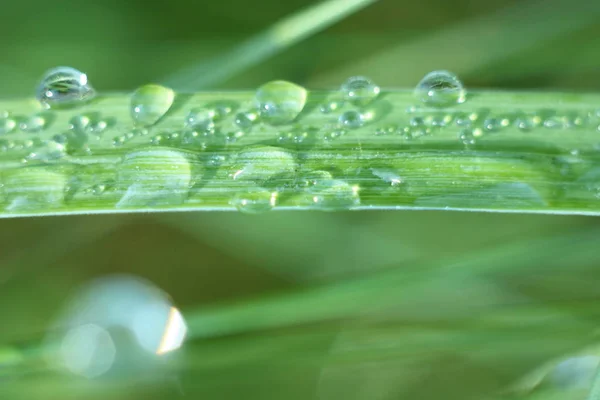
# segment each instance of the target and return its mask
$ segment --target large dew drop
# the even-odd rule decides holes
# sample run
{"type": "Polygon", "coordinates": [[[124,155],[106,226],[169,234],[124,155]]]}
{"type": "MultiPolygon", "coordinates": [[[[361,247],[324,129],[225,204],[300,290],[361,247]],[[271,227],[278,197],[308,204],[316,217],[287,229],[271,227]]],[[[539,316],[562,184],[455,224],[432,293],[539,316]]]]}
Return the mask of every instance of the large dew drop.
{"type": "Polygon", "coordinates": [[[319,209],[327,211],[342,210],[347,210],[360,205],[359,187],[351,185],[345,181],[337,179],[326,179],[316,181],[314,185],[309,188],[310,199],[313,207],[319,209]]]}
{"type": "Polygon", "coordinates": [[[230,177],[235,180],[242,181],[252,181],[261,183],[271,179],[280,178],[291,178],[296,171],[297,165],[293,151],[286,149],[268,146],[257,146],[243,149],[237,154],[231,168],[230,177]]]}
{"type": "Polygon", "coordinates": [[[119,167],[117,177],[117,184],[119,188],[125,191],[121,199],[117,204],[118,208],[127,207],[165,205],[180,205],[186,200],[188,192],[193,183],[193,179],[198,172],[195,168],[196,164],[192,160],[193,156],[181,151],[168,148],[152,148],[128,153],[119,167]]]}
{"type": "Polygon", "coordinates": [[[276,125],[285,124],[293,121],[298,116],[305,106],[307,98],[307,90],[300,86],[290,82],[284,81],[273,81],[263,85],[257,90],[255,100],[262,119],[266,122],[272,125],[276,125]]]}
{"type": "Polygon", "coordinates": [[[95,91],[89,83],[86,74],[74,68],[62,66],[52,69],[47,72],[38,86],[36,96],[39,102],[49,108],[64,105],[73,105],[86,102],[95,96],[95,91]]]}
{"type": "Polygon", "coordinates": [[[4,191],[7,202],[6,211],[43,211],[59,207],[63,205],[65,194],[65,190],[68,178],[64,174],[41,168],[31,167],[8,172],[4,180],[4,191]]]}
{"type": "Polygon", "coordinates": [[[380,87],[367,78],[360,76],[350,77],[344,84],[343,83],[340,89],[346,100],[358,106],[364,106],[376,99],[380,92],[380,87]]]}
{"type": "Polygon", "coordinates": [[[175,97],[175,93],[172,89],[162,86],[154,84],[148,84],[137,89],[132,95],[130,109],[131,115],[136,125],[146,127],[154,125],[168,112],[172,105],[175,97]]]}
{"type": "Polygon", "coordinates": [[[427,105],[435,107],[446,107],[465,102],[466,96],[466,91],[457,76],[450,72],[442,70],[432,72],[428,74],[420,81],[415,90],[415,94],[417,98],[427,105]]]}
{"type": "Polygon", "coordinates": [[[257,214],[269,211],[276,206],[278,193],[274,191],[270,191],[262,188],[255,188],[237,194],[230,202],[231,205],[235,207],[240,212],[248,214],[257,214]]]}

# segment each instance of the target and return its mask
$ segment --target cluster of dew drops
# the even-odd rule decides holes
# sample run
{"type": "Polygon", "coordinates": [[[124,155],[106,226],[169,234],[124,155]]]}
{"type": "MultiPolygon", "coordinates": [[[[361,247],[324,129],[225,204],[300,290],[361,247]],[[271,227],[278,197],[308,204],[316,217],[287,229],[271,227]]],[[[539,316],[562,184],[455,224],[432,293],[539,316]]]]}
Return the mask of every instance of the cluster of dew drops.
{"type": "MultiPolygon", "coordinates": [[[[175,99],[175,91],[163,86],[151,84],[140,87],[130,97],[131,131],[113,138],[113,146],[121,146],[134,139],[145,136],[148,144],[171,149],[171,153],[160,153],[180,165],[180,157],[173,147],[187,147],[206,150],[217,137],[227,143],[235,142],[263,124],[280,127],[277,140],[283,145],[287,143],[299,144],[311,138],[315,131],[327,143],[343,136],[349,131],[358,129],[377,120],[372,106],[380,96],[380,87],[367,77],[355,76],[343,83],[337,93],[319,106],[320,113],[334,116],[331,123],[317,128],[297,127],[285,131],[285,126],[293,125],[305,108],[308,93],[305,88],[287,81],[270,81],[257,89],[253,105],[243,110],[237,110],[237,106],[225,101],[189,110],[180,131],[150,134],[153,126],[170,111],[175,99]],[[218,124],[229,121],[231,128],[225,135],[218,135],[218,124]]],[[[414,95],[419,104],[408,108],[409,121],[406,126],[383,126],[375,128],[375,135],[399,134],[405,140],[422,138],[452,123],[459,127],[458,140],[467,146],[474,145],[477,139],[486,132],[494,132],[513,125],[523,131],[529,131],[537,127],[564,128],[583,125],[592,117],[600,118],[600,112],[591,112],[586,115],[560,115],[539,113],[506,115],[491,115],[483,111],[471,112],[443,111],[465,102],[467,98],[466,90],[457,76],[447,71],[435,71],[426,75],[416,86],[414,95]]],[[[242,149],[233,160],[230,178],[248,186],[229,203],[242,211],[253,213],[268,210],[277,205],[280,190],[263,184],[282,171],[297,171],[296,158],[288,148],[271,146],[256,146],[248,149],[242,149]]],[[[23,118],[6,112],[0,118],[0,136],[18,130],[33,133],[46,129],[52,121],[51,110],[65,108],[71,109],[89,102],[97,95],[85,73],[69,67],[58,67],[47,72],[38,86],[36,97],[46,110],[23,118]]],[[[39,161],[46,162],[71,154],[91,154],[90,143],[103,137],[104,133],[116,124],[114,120],[99,113],[74,115],[67,130],[50,138],[34,138],[21,141],[0,139],[0,151],[31,149],[23,162],[39,161]]],[[[304,173],[301,185],[307,194],[306,206],[324,209],[346,209],[360,205],[359,187],[332,176],[330,172],[317,170],[304,173]]],[[[136,171],[137,176],[122,174],[128,180],[134,180],[138,188],[144,188],[143,166],[138,165],[144,157],[136,157],[136,153],[146,150],[133,150],[133,156],[125,157],[126,169],[136,171]]],[[[131,189],[126,200],[118,203],[124,206],[155,202],[148,194],[149,187],[140,201],[131,189]]],[[[188,186],[174,189],[179,203],[184,201],[188,186]]],[[[212,166],[219,166],[225,157],[216,153],[211,159],[212,166]]],[[[193,179],[183,179],[185,185],[193,184],[193,179]]]]}

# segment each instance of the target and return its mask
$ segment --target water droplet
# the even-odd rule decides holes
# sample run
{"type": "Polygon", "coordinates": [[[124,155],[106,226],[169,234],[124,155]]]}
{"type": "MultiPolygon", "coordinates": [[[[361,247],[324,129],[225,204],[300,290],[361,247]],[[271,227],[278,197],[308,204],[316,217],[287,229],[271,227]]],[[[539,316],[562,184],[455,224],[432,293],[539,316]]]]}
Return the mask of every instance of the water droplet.
{"type": "Polygon", "coordinates": [[[91,121],[90,117],[85,114],[81,114],[83,115],[77,115],[71,118],[69,122],[70,126],[71,129],[81,131],[86,131],[91,121]]]}
{"type": "Polygon", "coordinates": [[[236,114],[234,118],[234,123],[237,127],[246,132],[249,132],[257,121],[259,116],[256,112],[252,111],[248,111],[242,112],[236,114]]]}
{"type": "Polygon", "coordinates": [[[466,98],[466,92],[461,82],[455,75],[450,72],[441,70],[443,71],[435,71],[428,74],[420,81],[415,90],[415,95],[424,103],[430,106],[437,107],[446,107],[464,102],[466,98]]]}
{"type": "Polygon", "coordinates": [[[52,171],[45,168],[29,167],[22,169],[9,171],[4,181],[4,192],[7,198],[8,204],[6,208],[7,211],[24,211],[49,209],[59,207],[63,204],[67,181],[67,177],[61,173],[52,171]]]}
{"type": "Polygon", "coordinates": [[[202,131],[215,131],[215,118],[217,118],[217,113],[213,109],[199,108],[194,108],[187,114],[185,122],[185,126],[191,129],[202,131]]]}
{"type": "Polygon", "coordinates": [[[330,100],[324,103],[319,106],[321,113],[325,114],[329,114],[334,112],[341,108],[343,105],[343,100],[339,100],[335,99],[337,100],[330,100]]]}
{"type": "Polygon", "coordinates": [[[459,133],[459,139],[463,144],[468,145],[474,145],[476,142],[476,136],[473,129],[465,128],[467,129],[462,129],[459,133]]]}
{"type": "Polygon", "coordinates": [[[16,121],[12,118],[8,116],[7,116],[0,119],[0,135],[3,134],[7,134],[13,132],[17,125],[16,121]]]}
{"type": "Polygon", "coordinates": [[[336,179],[323,179],[318,181],[308,189],[311,201],[313,207],[323,210],[346,210],[360,205],[359,187],[351,185],[345,181],[336,179]]]}
{"type": "Polygon", "coordinates": [[[341,90],[346,100],[358,106],[364,106],[370,103],[376,99],[380,92],[380,87],[367,78],[360,76],[350,77],[341,87],[341,90]]]}
{"type": "Polygon", "coordinates": [[[376,176],[385,182],[390,184],[392,186],[400,186],[403,182],[403,178],[399,175],[397,171],[387,168],[371,168],[371,172],[376,176]]]}
{"type": "Polygon", "coordinates": [[[61,137],[57,137],[49,140],[46,140],[38,144],[32,152],[26,157],[26,161],[35,161],[48,162],[52,160],[60,159],[66,155],[66,138],[64,142],[61,137]]]}
{"type": "Polygon", "coordinates": [[[346,128],[351,129],[356,129],[361,127],[364,123],[362,115],[358,112],[354,110],[350,110],[345,112],[340,116],[338,120],[341,125],[346,128]]]}
{"type": "Polygon", "coordinates": [[[48,107],[52,107],[64,105],[72,105],[82,103],[92,99],[95,95],[95,91],[89,83],[86,74],[80,71],[70,67],[58,67],[48,71],[43,78],[38,87],[36,97],[42,104],[48,107]]]}
{"type": "Polygon", "coordinates": [[[109,125],[107,121],[103,120],[99,120],[97,121],[93,121],[88,127],[88,131],[93,134],[98,135],[102,133],[107,129],[109,125]]]}
{"type": "Polygon", "coordinates": [[[520,130],[525,132],[533,129],[539,126],[542,122],[542,118],[537,115],[523,115],[516,118],[515,123],[516,127],[520,130]]]}
{"type": "Polygon", "coordinates": [[[256,104],[262,119],[268,123],[274,125],[278,125],[288,123],[294,120],[298,116],[305,106],[307,97],[307,92],[305,88],[287,81],[272,81],[260,87],[256,93],[256,104]]]}
{"type": "Polygon", "coordinates": [[[39,114],[34,114],[20,123],[19,126],[22,131],[32,133],[38,132],[44,129],[46,125],[46,120],[43,115],[39,114]]]}
{"type": "Polygon", "coordinates": [[[484,129],[489,132],[495,132],[510,125],[510,120],[507,118],[497,118],[493,117],[495,118],[487,118],[483,123],[483,129],[484,129]]]}
{"type": "Polygon", "coordinates": [[[239,212],[250,214],[257,214],[269,211],[276,206],[278,193],[263,189],[251,189],[242,193],[238,193],[230,202],[231,205],[237,208],[239,212]]]}
{"type": "Polygon", "coordinates": [[[442,127],[446,126],[452,121],[453,117],[452,115],[448,114],[436,114],[432,115],[428,115],[425,119],[424,121],[426,125],[433,127],[442,127]]]}
{"type": "Polygon", "coordinates": [[[248,180],[258,182],[263,182],[276,177],[289,177],[294,175],[297,167],[294,154],[292,151],[282,148],[267,146],[257,146],[243,149],[237,154],[231,168],[230,177],[236,180],[248,180]]]}
{"type": "Polygon", "coordinates": [[[409,122],[410,125],[414,127],[421,126],[425,125],[425,120],[421,117],[412,117],[409,122]]]}
{"type": "Polygon", "coordinates": [[[325,129],[325,131],[323,135],[323,140],[328,141],[334,140],[345,135],[346,134],[346,130],[342,129],[325,129]]]}
{"type": "Polygon", "coordinates": [[[197,163],[193,162],[193,157],[184,152],[168,148],[151,148],[143,150],[139,150],[128,153],[118,168],[117,181],[117,186],[125,191],[117,207],[168,205],[180,205],[186,200],[188,192],[192,184],[194,170],[197,163]]]}
{"type": "Polygon", "coordinates": [[[310,171],[304,174],[299,178],[298,183],[299,187],[304,188],[309,188],[315,186],[318,182],[332,180],[332,176],[330,172],[319,170],[314,171],[310,171]]]}
{"type": "Polygon", "coordinates": [[[132,118],[137,125],[148,127],[153,125],[168,112],[174,101],[175,95],[173,90],[163,86],[152,84],[139,87],[132,95],[130,109],[132,118]]]}

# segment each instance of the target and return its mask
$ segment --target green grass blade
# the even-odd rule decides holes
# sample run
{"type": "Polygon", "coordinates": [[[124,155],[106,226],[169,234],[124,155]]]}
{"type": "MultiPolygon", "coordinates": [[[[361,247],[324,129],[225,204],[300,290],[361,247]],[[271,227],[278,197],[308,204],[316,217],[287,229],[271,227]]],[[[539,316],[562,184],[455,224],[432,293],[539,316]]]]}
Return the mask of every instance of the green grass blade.
{"type": "Polygon", "coordinates": [[[277,22],[267,29],[220,56],[202,62],[175,73],[169,78],[165,80],[166,84],[176,89],[195,90],[203,88],[215,87],[235,75],[255,65],[312,35],[334,24],[351,14],[360,10],[378,0],[327,0],[300,11],[277,22]]]}
{"type": "Polygon", "coordinates": [[[220,102],[242,111],[253,108],[253,92],[179,94],[171,111],[150,129],[134,128],[129,113],[130,95],[105,96],[80,109],[39,112],[39,105],[31,101],[11,101],[0,104],[24,121],[40,115],[46,122],[41,132],[6,133],[0,140],[0,165],[3,195],[1,216],[164,211],[219,210],[266,211],[272,208],[286,210],[429,209],[600,215],[599,131],[598,95],[539,93],[475,92],[464,104],[442,110],[425,108],[416,104],[413,94],[407,91],[384,92],[381,99],[361,111],[366,124],[351,130],[339,122],[341,113],[357,111],[349,105],[329,115],[319,111],[319,104],[337,93],[312,93],[302,115],[292,124],[274,126],[260,123],[245,131],[234,124],[235,112],[217,123],[215,130],[200,132],[183,128],[188,110],[220,102]],[[74,116],[109,121],[103,133],[83,133],[69,126],[74,116]],[[56,135],[70,138],[57,151],[56,135]],[[468,120],[472,128],[458,126],[468,120]]]}

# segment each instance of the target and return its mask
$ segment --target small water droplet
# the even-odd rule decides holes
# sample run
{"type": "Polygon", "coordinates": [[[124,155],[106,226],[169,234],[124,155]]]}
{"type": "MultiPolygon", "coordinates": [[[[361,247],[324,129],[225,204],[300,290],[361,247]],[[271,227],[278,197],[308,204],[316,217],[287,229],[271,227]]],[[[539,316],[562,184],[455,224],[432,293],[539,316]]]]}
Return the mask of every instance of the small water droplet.
{"type": "Polygon", "coordinates": [[[321,113],[325,114],[329,114],[334,112],[341,108],[343,105],[343,101],[339,99],[334,99],[328,101],[324,103],[319,106],[321,113]]]}
{"type": "Polygon", "coordinates": [[[12,118],[8,116],[7,116],[0,118],[0,135],[3,134],[7,134],[13,132],[17,125],[17,122],[12,118]]]}
{"type": "Polygon", "coordinates": [[[331,141],[341,137],[345,135],[347,131],[343,129],[339,129],[335,128],[337,129],[326,129],[324,130],[323,139],[326,141],[331,141]]]}
{"type": "Polygon", "coordinates": [[[272,125],[278,125],[292,122],[300,113],[305,107],[307,96],[307,90],[300,86],[290,82],[284,81],[272,81],[260,87],[256,93],[256,105],[260,113],[261,118],[266,122],[272,125]]]}
{"type": "Polygon", "coordinates": [[[330,172],[319,170],[314,171],[310,171],[303,174],[298,180],[298,186],[301,188],[309,188],[315,186],[318,182],[332,180],[332,176],[330,172]]]}
{"type": "Polygon", "coordinates": [[[318,209],[330,211],[337,210],[346,210],[360,205],[359,187],[351,185],[345,181],[337,179],[320,179],[308,189],[311,202],[313,207],[318,209]]]}
{"type": "Polygon", "coordinates": [[[130,110],[133,121],[136,125],[148,127],[155,124],[168,112],[172,105],[175,97],[175,94],[173,90],[163,86],[152,84],[139,87],[133,94],[131,98],[130,110]]]}
{"type": "Polygon", "coordinates": [[[194,108],[187,114],[185,122],[185,126],[188,128],[201,131],[215,131],[215,119],[217,118],[217,114],[214,109],[198,108],[194,108]]]}
{"type": "Polygon", "coordinates": [[[259,116],[257,112],[251,111],[247,111],[245,112],[241,112],[236,114],[234,118],[234,123],[237,127],[246,132],[249,132],[257,121],[259,116]]]}
{"type": "Polygon", "coordinates": [[[94,121],[88,125],[88,131],[93,134],[98,135],[102,133],[107,129],[109,125],[107,121],[103,120],[97,120],[99,121],[94,121]]]}
{"type": "Polygon", "coordinates": [[[428,74],[420,81],[415,90],[415,94],[421,101],[427,105],[435,107],[446,107],[464,102],[466,98],[466,91],[457,76],[450,72],[441,70],[432,72],[428,74]]]}
{"type": "Polygon", "coordinates": [[[474,145],[476,142],[476,137],[475,133],[473,129],[465,128],[467,129],[462,129],[459,133],[459,139],[463,144],[468,145],[474,145]]]}
{"type": "Polygon", "coordinates": [[[25,132],[33,133],[38,132],[44,129],[46,125],[46,120],[43,115],[39,114],[35,114],[22,121],[19,125],[20,129],[25,132]]]}
{"type": "Polygon", "coordinates": [[[116,207],[167,205],[180,205],[186,200],[189,189],[192,183],[194,167],[193,156],[181,151],[168,148],[150,148],[143,150],[138,150],[128,153],[118,168],[117,179],[117,186],[125,192],[116,207]]]}
{"type": "Polygon", "coordinates": [[[541,116],[537,115],[521,115],[515,119],[515,124],[518,129],[524,132],[530,131],[535,128],[539,126],[542,122],[541,116]]]}
{"type": "Polygon", "coordinates": [[[563,129],[568,127],[568,121],[566,117],[564,116],[555,115],[553,116],[548,117],[543,121],[543,125],[545,128],[554,129],[563,129]]]}
{"type": "Polygon", "coordinates": [[[412,117],[409,122],[410,126],[416,127],[425,125],[425,119],[424,121],[423,117],[412,117]]]}
{"type": "Polygon", "coordinates": [[[433,127],[442,127],[446,126],[452,121],[453,117],[452,115],[448,114],[435,114],[431,115],[428,115],[425,119],[424,121],[425,125],[433,127]]]}
{"type": "Polygon", "coordinates": [[[376,176],[385,182],[390,184],[392,186],[400,186],[403,182],[403,178],[399,175],[397,171],[387,168],[371,168],[371,172],[376,176]]]}
{"type": "Polygon", "coordinates": [[[346,100],[357,106],[364,106],[370,103],[376,99],[380,93],[380,87],[367,78],[360,76],[350,77],[341,87],[340,90],[343,94],[346,100]]]}
{"type": "Polygon", "coordinates": [[[66,138],[63,142],[63,137],[58,137],[38,143],[30,154],[26,156],[26,161],[35,161],[48,162],[52,160],[60,159],[66,155],[66,138]]]}
{"type": "Polygon", "coordinates": [[[271,210],[276,206],[277,202],[278,193],[263,189],[249,189],[251,190],[236,194],[229,204],[233,206],[240,212],[248,214],[257,214],[266,212],[271,210]]]}
{"type": "Polygon", "coordinates": [[[362,116],[359,112],[354,110],[350,110],[345,112],[340,116],[338,120],[341,125],[346,128],[351,129],[355,129],[359,128],[364,125],[364,120],[362,116]]]}
{"type": "Polygon", "coordinates": [[[495,132],[507,126],[508,126],[508,120],[499,118],[487,118],[483,123],[483,129],[489,132],[495,132]]]}
{"type": "Polygon", "coordinates": [[[70,126],[70,129],[76,130],[84,132],[86,131],[91,121],[90,117],[89,116],[85,114],[80,114],[82,115],[77,115],[71,118],[69,122],[70,126]]]}

